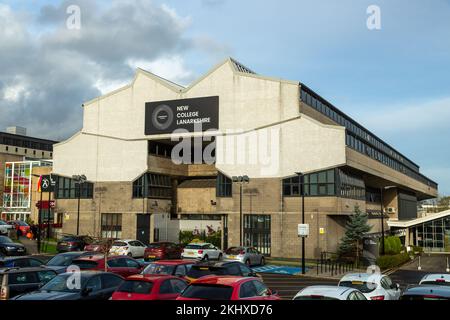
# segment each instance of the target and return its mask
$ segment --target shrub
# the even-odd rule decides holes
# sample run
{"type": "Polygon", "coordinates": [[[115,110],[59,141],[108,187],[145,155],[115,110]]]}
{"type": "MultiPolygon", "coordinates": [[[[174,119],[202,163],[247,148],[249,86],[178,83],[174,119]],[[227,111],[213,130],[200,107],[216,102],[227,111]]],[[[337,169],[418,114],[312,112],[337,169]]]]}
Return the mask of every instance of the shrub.
{"type": "Polygon", "coordinates": [[[213,232],[208,235],[207,236],[206,232],[201,232],[200,234],[196,234],[195,235],[193,231],[180,231],[179,236],[179,242],[184,245],[195,242],[207,242],[219,247],[221,246],[221,232],[219,231],[213,232]]]}
{"type": "Polygon", "coordinates": [[[396,267],[401,265],[411,260],[409,254],[405,253],[400,253],[402,254],[380,256],[377,260],[377,264],[380,268],[382,270],[396,267]]]}
{"type": "Polygon", "coordinates": [[[388,237],[385,237],[385,241],[384,239],[385,245],[385,254],[390,255],[396,255],[402,252],[402,244],[399,237],[391,236],[388,237]]]}

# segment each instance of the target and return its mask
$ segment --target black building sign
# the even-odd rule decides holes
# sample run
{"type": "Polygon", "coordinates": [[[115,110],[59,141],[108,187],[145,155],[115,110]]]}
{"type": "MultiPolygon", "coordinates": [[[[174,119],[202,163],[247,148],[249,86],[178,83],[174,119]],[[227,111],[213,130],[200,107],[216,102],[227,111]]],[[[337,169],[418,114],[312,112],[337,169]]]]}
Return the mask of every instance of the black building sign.
{"type": "Polygon", "coordinates": [[[145,118],[145,134],[149,135],[171,133],[178,129],[184,129],[190,132],[195,132],[201,123],[201,131],[205,131],[213,129],[219,129],[219,96],[163,101],[146,103],[145,118]]]}
{"type": "Polygon", "coordinates": [[[40,192],[54,192],[55,190],[56,182],[55,177],[54,177],[51,175],[42,175],[40,178],[40,192]]]}

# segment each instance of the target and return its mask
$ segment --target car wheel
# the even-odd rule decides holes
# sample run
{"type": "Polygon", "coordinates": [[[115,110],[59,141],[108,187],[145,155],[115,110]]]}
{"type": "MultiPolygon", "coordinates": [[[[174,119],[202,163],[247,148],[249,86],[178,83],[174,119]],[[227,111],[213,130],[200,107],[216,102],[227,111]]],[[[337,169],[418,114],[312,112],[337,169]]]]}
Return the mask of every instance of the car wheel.
{"type": "Polygon", "coordinates": [[[221,261],[222,259],[222,254],[219,254],[218,259],[218,261],[221,261]]]}
{"type": "Polygon", "coordinates": [[[245,262],[245,263],[249,268],[251,265],[251,263],[249,259],[248,258],[245,262]]]}
{"type": "Polygon", "coordinates": [[[127,256],[132,257],[133,257],[131,252],[130,251],[127,255],[127,256]]]}
{"type": "Polygon", "coordinates": [[[210,261],[209,260],[209,259],[208,255],[205,255],[202,260],[206,262],[210,261]]]}
{"type": "Polygon", "coordinates": [[[262,266],[266,265],[265,264],[265,258],[263,257],[261,257],[260,264],[262,266]]]}

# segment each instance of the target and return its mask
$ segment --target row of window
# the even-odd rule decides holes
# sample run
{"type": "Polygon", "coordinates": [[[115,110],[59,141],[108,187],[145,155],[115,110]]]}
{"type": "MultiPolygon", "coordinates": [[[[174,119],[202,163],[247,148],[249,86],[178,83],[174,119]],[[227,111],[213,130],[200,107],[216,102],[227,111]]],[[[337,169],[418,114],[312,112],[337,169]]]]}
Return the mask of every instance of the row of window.
{"type": "Polygon", "coordinates": [[[168,199],[172,199],[173,189],[172,180],[170,176],[163,175],[150,173],[146,173],[135,181],[133,184],[133,198],[147,198],[168,199]]]}
{"type": "Polygon", "coordinates": [[[33,149],[48,151],[52,151],[53,149],[53,144],[51,143],[43,142],[31,141],[27,139],[22,139],[15,136],[2,134],[4,135],[0,137],[0,144],[2,144],[17,147],[33,149]]]}
{"type": "MultiPolygon", "coordinates": [[[[37,152],[36,150],[32,150],[34,151],[32,152],[33,156],[37,156],[37,152]]],[[[5,149],[6,152],[9,152],[10,150],[9,146],[6,146],[5,149]]],[[[24,153],[26,154],[29,154],[28,149],[24,149],[24,153]]],[[[43,150],[41,153],[42,158],[43,157],[45,156],[45,152],[43,150]]],[[[19,148],[16,147],[14,151],[17,153],[19,152],[19,148]]],[[[50,153],[50,157],[54,156],[53,155],[51,151],[50,153]]]]}
{"type": "Polygon", "coordinates": [[[55,197],[58,199],[79,199],[77,198],[86,199],[93,199],[93,194],[94,184],[90,182],[85,182],[80,184],[76,183],[74,179],[59,176],[57,179],[55,197]]]}
{"type": "Polygon", "coordinates": [[[419,173],[419,167],[395,151],[380,140],[376,138],[368,131],[357,124],[335,108],[330,106],[325,102],[320,99],[313,94],[302,88],[301,93],[301,97],[302,101],[341,125],[347,128],[347,138],[346,142],[348,146],[381,162],[388,166],[413,178],[427,185],[437,188],[437,184],[431,181],[419,173]]]}
{"type": "MultiPolygon", "coordinates": [[[[335,181],[335,170],[333,169],[331,170],[323,171],[315,173],[304,175],[304,192],[305,196],[333,196],[336,194],[335,181]]],[[[301,185],[299,176],[295,176],[283,180],[283,196],[297,196],[301,195],[301,185]]]]}
{"type": "Polygon", "coordinates": [[[223,174],[219,172],[216,182],[216,196],[219,197],[232,197],[232,180],[223,174]]]}
{"type": "Polygon", "coordinates": [[[339,182],[338,187],[340,191],[340,196],[344,198],[348,198],[358,200],[364,200],[366,193],[365,183],[361,178],[346,172],[342,170],[338,169],[339,182]]]}
{"type": "MultiPolygon", "coordinates": [[[[199,163],[203,164],[208,163],[208,164],[215,163],[215,147],[211,151],[211,154],[205,152],[206,146],[199,148],[194,147],[193,143],[189,151],[189,154],[185,155],[184,156],[183,149],[175,155],[180,157],[184,164],[194,164],[199,163]]],[[[158,156],[166,158],[171,158],[172,156],[173,145],[160,142],[152,141],[148,141],[148,153],[151,155],[158,156]]],[[[214,144],[216,142],[210,142],[214,144]]],[[[209,146],[207,150],[210,150],[209,146]]]]}

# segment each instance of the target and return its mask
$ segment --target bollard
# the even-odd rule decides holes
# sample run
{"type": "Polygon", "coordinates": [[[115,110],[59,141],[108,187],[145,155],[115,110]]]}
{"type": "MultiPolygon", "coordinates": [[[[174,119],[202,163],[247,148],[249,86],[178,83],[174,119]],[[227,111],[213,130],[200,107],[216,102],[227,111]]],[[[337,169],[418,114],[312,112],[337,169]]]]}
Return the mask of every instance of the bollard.
{"type": "Polygon", "coordinates": [[[420,271],[422,269],[421,266],[421,258],[419,255],[418,260],[418,270],[420,271]]]}
{"type": "Polygon", "coordinates": [[[447,258],[446,261],[447,259],[447,263],[446,272],[449,273],[450,273],[449,260],[448,256],[447,258]]]}

